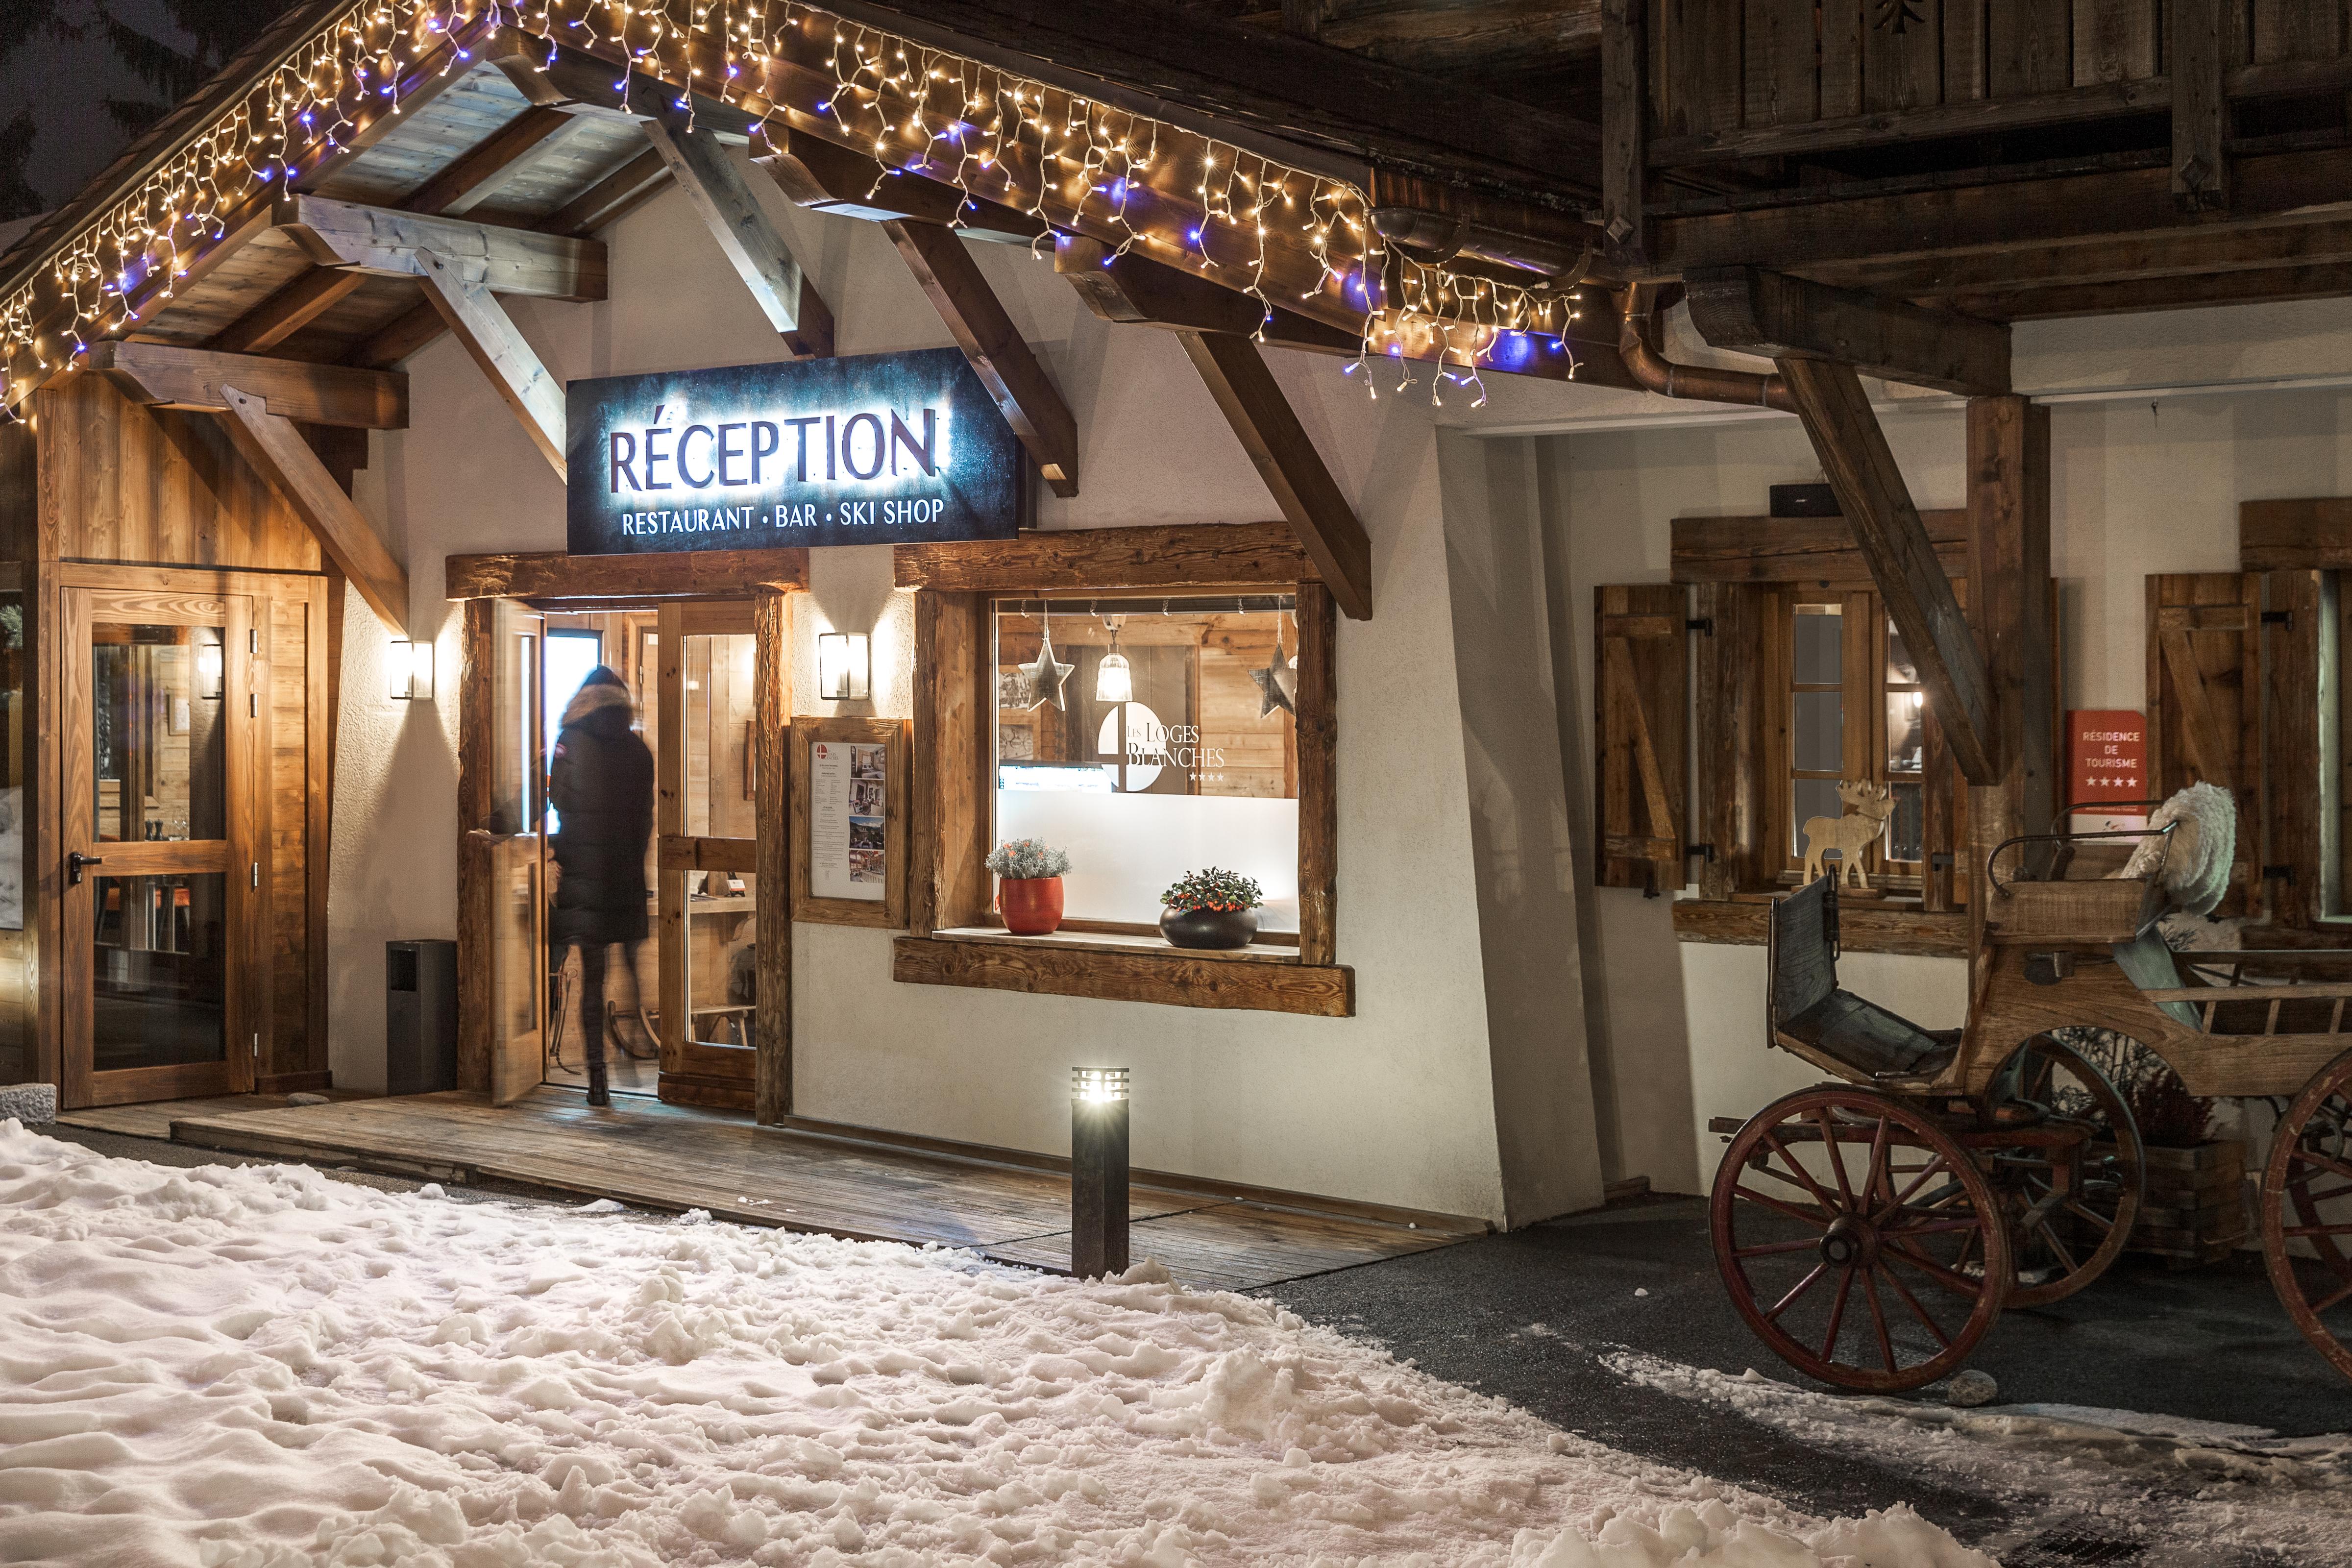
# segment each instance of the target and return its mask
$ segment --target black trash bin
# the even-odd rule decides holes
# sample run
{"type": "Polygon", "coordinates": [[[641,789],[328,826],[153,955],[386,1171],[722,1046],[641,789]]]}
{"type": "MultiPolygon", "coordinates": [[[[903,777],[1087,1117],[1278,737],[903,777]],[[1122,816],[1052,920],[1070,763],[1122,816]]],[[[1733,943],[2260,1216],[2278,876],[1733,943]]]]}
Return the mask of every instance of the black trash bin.
{"type": "Polygon", "coordinates": [[[457,943],[449,939],[395,940],[387,943],[386,1092],[393,1096],[456,1089],[457,1048],[457,943]]]}

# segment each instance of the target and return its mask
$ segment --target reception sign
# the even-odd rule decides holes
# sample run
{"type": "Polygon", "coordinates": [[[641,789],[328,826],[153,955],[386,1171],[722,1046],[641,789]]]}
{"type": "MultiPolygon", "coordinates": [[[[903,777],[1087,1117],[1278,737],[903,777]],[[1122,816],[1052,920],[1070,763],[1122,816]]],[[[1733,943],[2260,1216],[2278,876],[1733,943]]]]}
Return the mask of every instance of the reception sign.
{"type": "Polygon", "coordinates": [[[568,384],[568,552],[573,555],[1013,538],[1024,519],[1029,459],[960,350],[949,349],[580,380],[568,384]]]}

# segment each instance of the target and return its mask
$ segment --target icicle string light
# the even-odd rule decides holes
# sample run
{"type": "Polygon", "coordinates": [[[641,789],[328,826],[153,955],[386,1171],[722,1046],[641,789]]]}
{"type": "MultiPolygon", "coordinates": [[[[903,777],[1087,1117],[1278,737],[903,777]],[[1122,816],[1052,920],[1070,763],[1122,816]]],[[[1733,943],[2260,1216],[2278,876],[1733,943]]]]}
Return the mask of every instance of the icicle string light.
{"type": "Polygon", "coordinates": [[[1110,261],[1135,250],[1240,289],[1261,306],[1260,337],[1280,306],[1326,321],[1362,323],[1361,369],[1374,357],[1439,362],[1432,390],[1476,378],[1478,367],[1520,369],[1539,354],[1574,363],[1565,333],[1575,309],[1563,294],[1494,282],[1404,255],[1381,241],[1361,189],[1150,118],[788,0],[361,0],[321,27],[111,206],[85,219],[35,276],[0,301],[0,407],[11,417],[37,380],[162,308],[206,247],[225,240],[230,222],[259,221],[256,207],[349,148],[422,83],[472,68],[482,42],[501,27],[522,34],[523,58],[544,73],[559,61],[559,44],[589,51],[617,71],[611,89],[626,102],[661,92],[691,117],[697,94],[751,116],[757,136],[793,127],[868,152],[893,175],[923,175],[958,190],[957,225],[986,200],[1029,214],[1052,234],[1086,232],[1115,247],[1110,261]],[[1313,264],[1318,275],[1294,300],[1276,300],[1266,287],[1313,264]]]}

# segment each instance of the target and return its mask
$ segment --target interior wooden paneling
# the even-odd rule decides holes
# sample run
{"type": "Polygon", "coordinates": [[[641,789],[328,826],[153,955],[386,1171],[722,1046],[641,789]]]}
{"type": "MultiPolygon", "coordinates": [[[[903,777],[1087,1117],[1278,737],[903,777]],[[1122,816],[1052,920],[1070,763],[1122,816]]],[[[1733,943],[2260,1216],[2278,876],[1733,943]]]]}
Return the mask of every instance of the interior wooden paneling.
{"type": "Polygon", "coordinates": [[[39,394],[39,450],[46,555],[73,560],[315,572],[322,567],[320,546],[309,529],[236,451],[219,424],[208,416],[143,407],[129,401],[100,376],[78,374],[39,394]]]}

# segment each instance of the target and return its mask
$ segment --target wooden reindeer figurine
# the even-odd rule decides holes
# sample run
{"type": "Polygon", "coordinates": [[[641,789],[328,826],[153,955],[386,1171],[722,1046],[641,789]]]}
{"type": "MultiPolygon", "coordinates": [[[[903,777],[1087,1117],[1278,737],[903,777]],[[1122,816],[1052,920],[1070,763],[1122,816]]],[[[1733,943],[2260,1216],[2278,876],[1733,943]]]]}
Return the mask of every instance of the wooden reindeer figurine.
{"type": "Polygon", "coordinates": [[[1853,813],[1836,817],[1817,816],[1807,821],[1802,828],[1807,843],[1802,879],[1808,883],[1823,874],[1822,856],[1825,850],[1835,849],[1840,853],[1840,886],[1851,885],[1866,889],[1869,884],[1862,868],[1863,852],[1884,834],[1894,809],[1890,786],[1859,780],[1840,783],[1837,794],[1853,813]]]}

